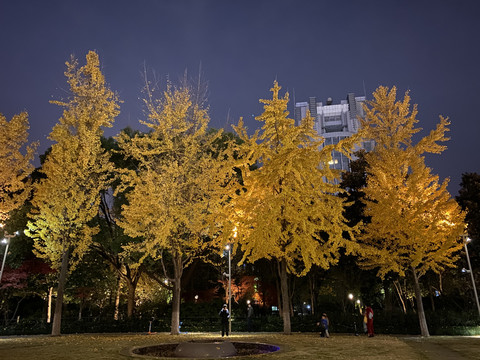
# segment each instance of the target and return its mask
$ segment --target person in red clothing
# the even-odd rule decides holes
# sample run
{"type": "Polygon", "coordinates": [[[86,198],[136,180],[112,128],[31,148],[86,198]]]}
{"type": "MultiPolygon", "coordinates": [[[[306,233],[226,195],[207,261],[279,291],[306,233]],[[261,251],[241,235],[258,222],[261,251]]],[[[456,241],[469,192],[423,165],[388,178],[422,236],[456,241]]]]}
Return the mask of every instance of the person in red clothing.
{"type": "Polygon", "coordinates": [[[365,310],[365,312],[367,319],[367,329],[368,337],[372,337],[374,336],[373,319],[373,309],[369,306],[367,306],[365,310]]]}

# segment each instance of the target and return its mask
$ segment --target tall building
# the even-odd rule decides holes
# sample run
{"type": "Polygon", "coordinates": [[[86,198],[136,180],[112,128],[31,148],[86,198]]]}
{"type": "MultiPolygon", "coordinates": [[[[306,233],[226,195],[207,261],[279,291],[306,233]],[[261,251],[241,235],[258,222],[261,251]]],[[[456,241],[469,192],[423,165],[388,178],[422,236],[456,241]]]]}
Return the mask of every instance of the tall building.
{"type": "MultiPolygon", "coordinates": [[[[311,115],[315,120],[314,126],[319,135],[325,138],[325,143],[321,146],[339,143],[340,140],[350,136],[357,132],[360,126],[359,116],[363,118],[364,114],[363,104],[365,101],[365,96],[355,97],[354,93],[348,93],[346,100],[341,100],[340,104],[333,104],[332,98],[328,98],[325,105],[321,102],[317,102],[316,97],[310,97],[308,102],[297,102],[295,105],[295,119],[297,126],[306,115],[308,109],[311,115]]],[[[340,152],[334,151],[330,167],[348,171],[350,168],[350,160],[340,152]]],[[[373,149],[373,141],[364,141],[357,150],[362,148],[368,151],[373,149]]]]}

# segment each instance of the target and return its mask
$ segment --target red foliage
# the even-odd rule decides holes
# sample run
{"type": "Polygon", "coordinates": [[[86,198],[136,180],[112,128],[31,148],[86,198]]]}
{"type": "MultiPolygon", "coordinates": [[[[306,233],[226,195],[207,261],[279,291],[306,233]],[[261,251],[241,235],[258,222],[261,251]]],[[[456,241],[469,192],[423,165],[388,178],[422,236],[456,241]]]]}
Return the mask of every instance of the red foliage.
{"type": "Polygon", "coordinates": [[[16,289],[21,289],[27,287],[27,280],[29,276],[36,275],[43,275],[55,272],[54,270],[50,268],[47,264],[40,260],[36,258],[31,258],[24,261],[20,267],[16,269],[11,268],[7,265],[5,266],[0,285],[0,289],[5,289],[9,288],[16,289]]]}
{"type": "Polygon", "coordinates": [[[30,274],[43,275],[54,273],[57,272],[54,270],[47,264],[41,260],[37,258],[31,258],[26,260],[25,260],[19,268],[20,269],[24,270],[30,273],[30,274]]]}
{"type": "Polygon", "coordinates": [[[4,271],[2,277],[0,289],[8,289],[6,288],[18,289],[25,288],[27,285],[28,272],[22,269],[13,269],[5,265],[4,271]]]}
{"type": "MultiPolygon", "coordinates": [[[[232,292],[234,299],[237,303],[241,300],[252,300],[254,304],[261,306],[265,306],[269,307],[273,305],[277,305],[277,292],[275,286],[264,283],[254,276],[242,276],[239,281],[232,281],[232,292]]],[[[219,288],[217,287],[206,290],[195,290],[183,293],[184,300],[190,302],[210,302],[214,299],[219,297],[219,288]],[[195,295],[198,295],[198,299],[195,299],[195,295]]],[[[224,289],[224,293],[227,294],[228,284],[228,279],[224,279],[218,281],[224,289]]]]}

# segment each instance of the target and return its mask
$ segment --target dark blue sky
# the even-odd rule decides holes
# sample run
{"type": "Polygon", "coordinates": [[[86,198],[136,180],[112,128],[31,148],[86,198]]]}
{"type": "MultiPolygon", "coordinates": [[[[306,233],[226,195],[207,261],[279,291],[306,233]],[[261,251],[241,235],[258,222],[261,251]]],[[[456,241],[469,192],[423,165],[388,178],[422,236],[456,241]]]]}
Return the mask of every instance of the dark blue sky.
{"type": "Polygon", "coordinates": [[[107,135],[113,135],[126,126],[138,128],[138,120],[142,115],[142,72],[144,64],[164,79],[167,74],[175,81],[187,69],[191,75],[196,74],[201,62],[204,75],[209,83],[209,100],[213,127],[225,127],[228,113],[232,124],[242,115],[253,132],[258,123],[252,119],[262,111],[257,99],[270,97],[269,89],[275,78],[290,94],[292,111],[294,95],[297,101],[307,101],[309,96],[317,96],[319,102],[331,96],[336,104],[350,92],[371,97],[371,93],[380,85],[397,86],[399,96],[409,89],[413,101],[419,105],[419,120],[425,134],[434,127],[440,114],[450,117],[452,122],[448,150],[441,155],[427,156],[427,162],[441,178],[451,177],[450,192],[456,196],[462,172],[480,172],[478,156],[480,152],[480,49],[480,2],[476,0],[427,1],[421,0],[330,1],[284,0],[129,0],[0,0],[0,112],[9,118],[14,114],[27,109],[31,125],[31,139],[41,140],[40,154],[50,145],[47,137],[62,111],[48,100],[66,97],[65,62],[73,53],[83,65],[88,50],[96,50],[100,55],[103,71],[112,89],[118,92],[124,102],[114,129],[107,131],[107,135]]]}

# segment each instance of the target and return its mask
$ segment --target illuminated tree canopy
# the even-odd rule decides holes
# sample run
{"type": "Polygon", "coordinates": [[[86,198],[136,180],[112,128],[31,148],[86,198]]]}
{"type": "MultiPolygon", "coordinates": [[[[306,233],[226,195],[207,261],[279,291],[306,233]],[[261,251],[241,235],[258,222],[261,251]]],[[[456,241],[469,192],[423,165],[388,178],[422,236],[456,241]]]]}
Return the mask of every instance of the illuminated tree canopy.
{"type": "Polygon", "coordinates": [[[100,198],[100,191],[108,186],[108,173],[113,169],[109,161],[109,155],[102,149],[100,140],[104,127],[110,127],[119,112],[118,97],[106,86],[104,77],[100,70],[98,55],[91,50],[86,56],[87,64],[80,68],[77,60],[73,58],[66,63],[67,67],[65,74],[73,97],[68,102],[58,101],[52,102],[64,108],[63,115],[50,133],[50,139],[55,142],[40,171],[46,175],[35,187],[35,193],[32,202],[33,208],[27,234],[34,239],[36,256],[49,260],[55,268],[60,268],[59,291],[55,316],[52,333],[58,335],[60,331],[61,301],[70,257],[72,266],[79,261],[88,249],[94,234],[99,230],[95,227],[90,227],[88,223],[98,213],[100,198]]]}
{"type": "Polygon", "coordinates": [[[424,317],[418,279],[428,271],[441,272],[446,267],[453,267],[458,257],[457,252],[462,246],[460,236],[464,230],[464,215],[456,202],[451,197],[447,190],[448,178],[440,184],[438,176],[431,174],[431,169],[425,166],[424,153],[440,153],[447,147],[441,144],[449,139],[445,137],[449,120],[440,116],[440,122],[435,129],[415,143],[412,137],[422,129],[415,128],[417,111],[416,105],[410,108],[410,97],[407,93],[402,101],[396,101],[396,88],[379,87],[374,94],[374,99],[366,109],[366,120],[363,125],[369,137],[375,140],[376,144],[375,150],[364,155],[368,165],[367,185],[364,190],[366,197],[365,215],[371,219],[363,228],[361,239],[363,247],[368,250],[360,260],[364,268],[378,268],[381,278],[391,271],[402,276],[410,270],[416,283],[416,295],[422,334],[428,336],[428,330],[424,317]]]}
{"type": "Polygon", "coordinates": [[[138,169],[124,172],[123,181],[128,190],[126,194],[127,204],[122,207],[122,219],[119,223],[129,236],[143,238],[142,242],[125,248],[129,251],[141,252],[144,258],[150,256],[163,262],[166,254],[170,256],[173,263],[173,273],[165,274],[173,286],[172,334],[179,334],[179,322],[181,279],[184,267],[211,245],[213,227],[209,227],[211,217],[218,209],[225,190],[225,177],[233,171],[225,166],[214,145],[222,132],[209,132],[207,127],[209,120],[207,109],[195,102],[190,87],[184,86],[178,88],[169,84],[163,94],[162,99],[155,100],[149,96],[146,100],[148,119],[141,122],[150,128],[150,132],[130,138],[123,136],[119,136],[119,144],[126,157],[134,159],[138,164],[138,169]]]}
{"type": "Polygon", "coordinates": [[[0,138],[2,139],[0,147],[0,223],[2,223],[8,218],[8,214],[13,210],[18,208],[22,205],[29,194],[28,190],[30,183],[27,178],[33,169],[32,160],[38,143],[34,143],[27,147],[24,152],[22,151],[28,141],[28,128],[29,130],[28,115],[25,111],[17,115],[14,115],[11,121],[7,121],[6,117],[0,113],[0,138]]]}
{"type": "Polygon", "coordinates": [[[313,118],[308,115],[299,126],[295,126],[293,119],[288,118],[287,104],[289,100],[287,92],[283,98],[279,97],[280,86],[274,81],[272,100],[260,100],[264,105],[264,113],[255,119],[263,123],[262,129],[249,137],[241,119],[235,130],[244,143],[238,147],[239,159],[237,167],[241,169],[243,182],[238,189],[230,204],[231,222],[237,227],[238,235],[237,240],[244,254],[243,261],[253,262],[262,258],[278,260],[282,289],[282,306],[285,333],[290,333],[290,327],[287,279],[287,273],[305,275],[314,264],[326,269],[338,261],[340,248],[346,248],[348,253],[354,249],[352,228],[348,227],[343,216],[343,199],[336,195],[342,191],[337,184],[340,173],[329,166],[333,149],[348,154],[358,138],[354,136],[344,140],[337,144],[321,147],[323,139],[319,138],[313,127],[313,118]],[[259,168],[253,171],[249,168],[258,162],[259,168]]]}

